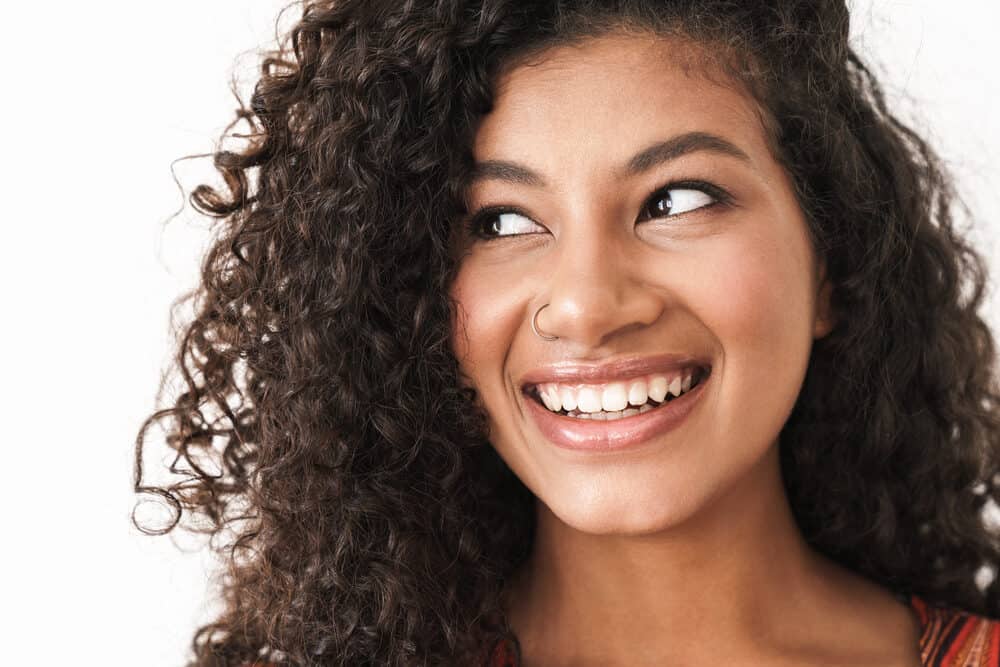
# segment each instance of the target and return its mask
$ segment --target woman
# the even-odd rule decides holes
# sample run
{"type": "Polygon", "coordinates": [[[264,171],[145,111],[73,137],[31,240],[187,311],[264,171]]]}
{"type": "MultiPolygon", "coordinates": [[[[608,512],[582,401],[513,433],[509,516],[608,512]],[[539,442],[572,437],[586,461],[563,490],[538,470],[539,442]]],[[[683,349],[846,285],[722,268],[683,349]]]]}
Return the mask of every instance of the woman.
{"type": "Polygon", "coordinates": [[[1000,554],[978,511],[998,493],[998,400],[992,334],[978,314],[986,278],[982,260],[951,225],[956,196],[932,149],[888,111],[875,80],[848,45],[848,11],[840,0],[730,3],[722,0],[519,3],[518,2],[308,2],[285,52],[267,61],[244,119],[252,128],[247,146],[215,154],[229,192],[201,186],[192,200],[221,223],[177,358],[189,390],[143,426],[136,461],[141,472],[145,427],[165,423],[183,480],[162,488],[135,478],[138,493],[158,493],[214,535],[227,559],[223,615],[196,635],[194,664],[843,665],[1000,664],[1000,587],[978,587],[973,575],[1000,554]]]}

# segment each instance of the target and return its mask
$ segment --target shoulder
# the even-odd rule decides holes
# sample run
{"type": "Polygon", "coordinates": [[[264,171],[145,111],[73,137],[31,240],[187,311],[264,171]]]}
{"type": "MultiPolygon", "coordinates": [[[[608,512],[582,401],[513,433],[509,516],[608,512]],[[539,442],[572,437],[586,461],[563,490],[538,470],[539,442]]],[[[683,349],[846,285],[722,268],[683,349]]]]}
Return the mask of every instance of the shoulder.
{"type": "Polygon", "coordinates": [[[911,604],[918,616],[921,624],[920,650],[923,665],[938,667],[1000,667],[1000,620],[987,617],[948,607],[936,606],[914,595],[911,604]]]}

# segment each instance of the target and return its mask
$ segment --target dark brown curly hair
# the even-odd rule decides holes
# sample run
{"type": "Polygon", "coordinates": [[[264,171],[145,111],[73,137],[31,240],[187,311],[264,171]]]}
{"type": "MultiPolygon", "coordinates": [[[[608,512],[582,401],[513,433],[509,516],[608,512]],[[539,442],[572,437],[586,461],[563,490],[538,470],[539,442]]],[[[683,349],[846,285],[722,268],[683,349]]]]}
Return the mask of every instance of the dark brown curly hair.
{"type": "Polygon", "coordinates": [[[218,220],[197,289],[178,300],[196,311],[180,332],[176,368],[185,389],[143,423],[136,444],[135,491],[160,497],[174,510],[167,526],[138,525],[156,534],[179,527],[209,533],[224,563],[221,616],[195,633],[193,665],[240,665],[261,661],[292,665],[475,665],[498,639],[516,640],[502,615],[500,592],[531,547],[534,498],[493,450],[475,390],[464,385],[449,340],[454,305],[447,295],[459,261],[450,242],[454,223],[466,214],[464,195],[477,121],[491,109],[496,76],[521,58],[612,31],[689,39],[701,65],[748,91],[759,105],[773,153],[791,176],[818,254],[826,261],[839,320],[831,335],[816,341],[800,397],[779,438],[783,477],[798,526],[813,548],[889,589],[990,616],[1000,616],[1000,582],[977,587],[973,573],[1000,560],[1000,543],[979,516],[987,500],[1000,500],[1000,420],[994,338],[979,313],[987,278],[983,260],[955,227],[959,200],[950,177],[927,142],[890,113],[877,80],[848,43],[849,12],[843,0],[648,0],[523,2],[519,0],[305,0],[297,24],[265,59],[249,105],[242,104],[224,139],[242,122],[250,128],[238,150],[219,146],[213,159],[226,187],[198,186],[189,197],[198,210],[218,220]],[[142,460],[153,424],[163,426],[173,457],[169,482],[150,483],[142,460]]]}

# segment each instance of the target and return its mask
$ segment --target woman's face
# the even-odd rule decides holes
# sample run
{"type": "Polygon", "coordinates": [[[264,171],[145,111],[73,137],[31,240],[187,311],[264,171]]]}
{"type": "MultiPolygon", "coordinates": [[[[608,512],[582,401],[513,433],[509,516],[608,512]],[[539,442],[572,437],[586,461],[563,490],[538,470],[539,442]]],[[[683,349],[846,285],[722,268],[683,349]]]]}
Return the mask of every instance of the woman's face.
{"type": "Polygon", "coordinates": [[[499,80],[495,107],[478,128],[473,148],[479,174],[468,192],[471,213],[489,206],[514,210],[486,216],[481,227],[491,240],[466,235],[452,295],[458,305],[452,346],[489,416],[492,445],[528,488],[565,524],[590,533],[642,534],[676,525],[749,476],[775,444],[801,388],[813,340],[829,331],[821,273],[789,179],[771,155],[752,101],[734,88],[716,84],[677,63],[692,45],[617,35],[550,50],[541,64],[513,68],[499,80]],[[616,419],[595,420],[553,413],[551,408],[578,403],[574,410],[620,411],[622,395],[641,405],[702,375],[702,382],[664,405],[616,419]],[[531,317],[545,304],[536,321],[542,333],[559,338],[549,342],[532,333],[531,317]],[[560,403],[544,407],[532,394],[539,390],[560,403]],[[519,165],[485,165],[496,160],[519,165]],[[643,151],[665,141],[662,150],[643,151]]]}

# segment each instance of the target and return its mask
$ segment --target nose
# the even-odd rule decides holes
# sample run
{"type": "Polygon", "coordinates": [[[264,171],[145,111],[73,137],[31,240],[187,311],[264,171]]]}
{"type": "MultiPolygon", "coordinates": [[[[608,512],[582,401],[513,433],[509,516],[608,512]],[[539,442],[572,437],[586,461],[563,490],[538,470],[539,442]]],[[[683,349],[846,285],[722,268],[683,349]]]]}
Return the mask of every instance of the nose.
{"type": "Polygon", "coordinates": [[[532,314],[543,304],[549,304],[537,314],[536,324],[541,334],[558,337],[563,343],[574,343],[585,349],[599,348],[630,331],[652,324],[662,313],[664,302],[641,273],[634,239],[627,239],[610,231],[594,233],[595,226],[580,225],[575,232],[567,232],[558,242],[559,246],[543,284],[547,286],[546,297],[533,305],[532,314]]]}

